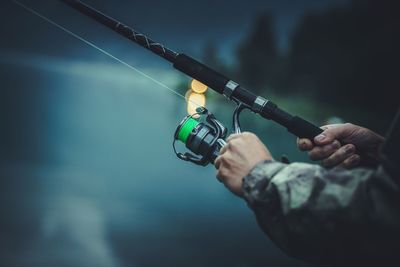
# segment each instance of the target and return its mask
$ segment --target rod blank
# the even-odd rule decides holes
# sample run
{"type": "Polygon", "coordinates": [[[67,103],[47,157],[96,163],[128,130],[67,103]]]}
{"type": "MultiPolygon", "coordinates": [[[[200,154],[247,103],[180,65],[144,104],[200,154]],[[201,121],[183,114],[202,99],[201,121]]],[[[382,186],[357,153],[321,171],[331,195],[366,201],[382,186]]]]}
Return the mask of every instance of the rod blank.
{"type": "Polygon", "coordinates": [[[78,11],[102,24],[107,27],[117,32],[121,35],[160,56],[174,64],[176,56],[177,58],[178,53],[167,48],[163,45],[154,41],[143,34],[106,15],[90,6],[78,0],[59,0],[61,1],[78,11]]]}

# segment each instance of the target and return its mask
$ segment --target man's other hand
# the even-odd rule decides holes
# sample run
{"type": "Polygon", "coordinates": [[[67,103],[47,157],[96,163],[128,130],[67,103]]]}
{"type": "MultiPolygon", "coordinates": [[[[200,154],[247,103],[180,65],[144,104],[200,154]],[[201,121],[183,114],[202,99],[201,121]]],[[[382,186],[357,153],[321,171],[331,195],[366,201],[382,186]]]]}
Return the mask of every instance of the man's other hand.
{"type": "Polygon", "coordinates": [[[220,152],[220,156],[215,160],[215,167],[218,169],[217,174],[217,178],[229,189],[238,196],[243,196],[242,187],[243,179],[255,166],[258,163],[265,160],[273,160],[273,159],[269,151],[266,147],[254,133],[245,132],[244,133],[231,135],[227,140],[227,145],[222,148],[220,152]]]}
{"type": "Polygon", "coordinates": [[[321,164],[325,167],[329,168],[337,166],[341,166],[347,168],[351,168],[357,166],[361,160],[368,161],[377,159],[378,155],[379,149],[384,140],[383,137],[366,128],[348,123],[344,124],[333,124],[320,127],[325,131],[314,138],[314,143],[308,139],[298,139],[297,144],[300,150],[308,151],[311,160],[321,160],[321,164]]]}

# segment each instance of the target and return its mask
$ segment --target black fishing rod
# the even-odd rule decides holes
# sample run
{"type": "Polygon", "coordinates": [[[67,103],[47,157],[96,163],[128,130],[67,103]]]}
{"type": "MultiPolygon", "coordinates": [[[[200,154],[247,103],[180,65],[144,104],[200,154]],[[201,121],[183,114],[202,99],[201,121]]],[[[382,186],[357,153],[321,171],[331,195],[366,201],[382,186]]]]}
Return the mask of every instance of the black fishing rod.
{"type": "MultiPolygon", "coordinates": [[[[172,63],[174,68],[201,82],[217,92],[225,96],[236,103],[237,105],[233,115],[233,126],[235,134],[241,132],[239,120],[239,116],[242,110],[247,109],[259,114],[263,117],[274,121],[287,128],[288,131],[301,138],[307,138],[312,139],[323,131],[320,128],[297,116],[294,116],[282,110],[274,103],[245,89],[238,84],[219,73],[196,60],[182,53],[178,53],[151,39],[145,35],[102,13],[82,2],[77,0],[60,0],[87,16],[104,25],[128,39],[149,50],[172,63]]],[[[225,140],[227,133],[226,127],[216,119],[214,115],[204,108],[200,107],[195,115],[206,118],[202,123],[192,115],[185,117],[177,128],[174,137],[173,147],[176,154],[180,159],[204,166],[209,163],[213,163],[219,153],[219,150],[226,144],[225,140]],[[195,154],[177,152],[175,145],[176,140],[183,142],[189,150],[195,154]]]]}
{"type": "Polygon", "coordinates": [[[244,105],[254,112],[259,114],[263,117],[274,121],[287,128],[288,131],[299,137],[312,139],[323,131],[320,128],[297,116],[293,116],[279,108],[276,104],[243,88],[237,83],[229,79],[223,75],[208,67],[196,60],[182,53],[178,53],[165,47],[165,46],[152,40],[145,35],[102,13],[82,2],[77,0],[60,0],[80,12],[102,24],[130,40],[149,50],[172,63],[174,68],[203,83],[219,93],[224,95],[229,99],[244,105]]]}

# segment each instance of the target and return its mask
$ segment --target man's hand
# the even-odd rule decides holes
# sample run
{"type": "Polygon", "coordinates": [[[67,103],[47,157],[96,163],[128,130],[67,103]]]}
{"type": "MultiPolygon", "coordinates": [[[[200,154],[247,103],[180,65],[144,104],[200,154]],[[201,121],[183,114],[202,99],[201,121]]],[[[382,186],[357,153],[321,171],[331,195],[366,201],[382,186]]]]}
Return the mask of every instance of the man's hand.
{"type": "Polygon", "coordinates": [[[229,189],[238,196],[243,196],[242,187],[243,179],[255,166],[258,163],[265,160],[274,160],[268,150],[254,133],[244,132],[245,133],[231,135],[227,140],[227,145],[222,148],[220,152],[220,156],[216,158],[214,165],[218,169],[217,174],[218,179],[229,189]]]}
{"type": "Polygon", "coordinates": [[[346,168],[351,168],[357,166],[362,161],[366,162],[376,160],[378,156],[379,149],[384,141],[384,138],[368,129],[348,123],[344,124],[333,124],[320,127],[325,131],[313,139],[314,143],[308,139],[298,139],[297,143],[300,150],[309,151],[309,156],[311,160],[321,160],[322,165],[329,168],[339,165],[346,168]]]}

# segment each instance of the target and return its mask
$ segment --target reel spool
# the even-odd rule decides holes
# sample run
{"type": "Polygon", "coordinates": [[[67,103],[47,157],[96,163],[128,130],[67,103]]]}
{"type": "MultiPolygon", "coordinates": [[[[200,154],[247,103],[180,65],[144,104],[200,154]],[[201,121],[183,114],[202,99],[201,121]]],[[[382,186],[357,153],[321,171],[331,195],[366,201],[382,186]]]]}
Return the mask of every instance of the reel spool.
{"type": "Polygon", "coordinates": [[[178,158],[183,160],[192,162],[198,165],[205,166],[210,163],[213,163],[219,154],[219,150],[226,144],[225,139],[227,134],[227,130],[225,126],[215,118],[216,117],[205,108],[201,107],[196,109],[197,113],[185,117],[178,126],[175,132],[173,145],[174,151],[178,158]],[[193,152],[194,154],[188,152],[184,153],[177,152],[175,145],[176,140],[183,142],[189,150],[193,152]],[[193,117],[199,115],[200,119],[205,117],[205,121],[201,122],[193,117]]]}

